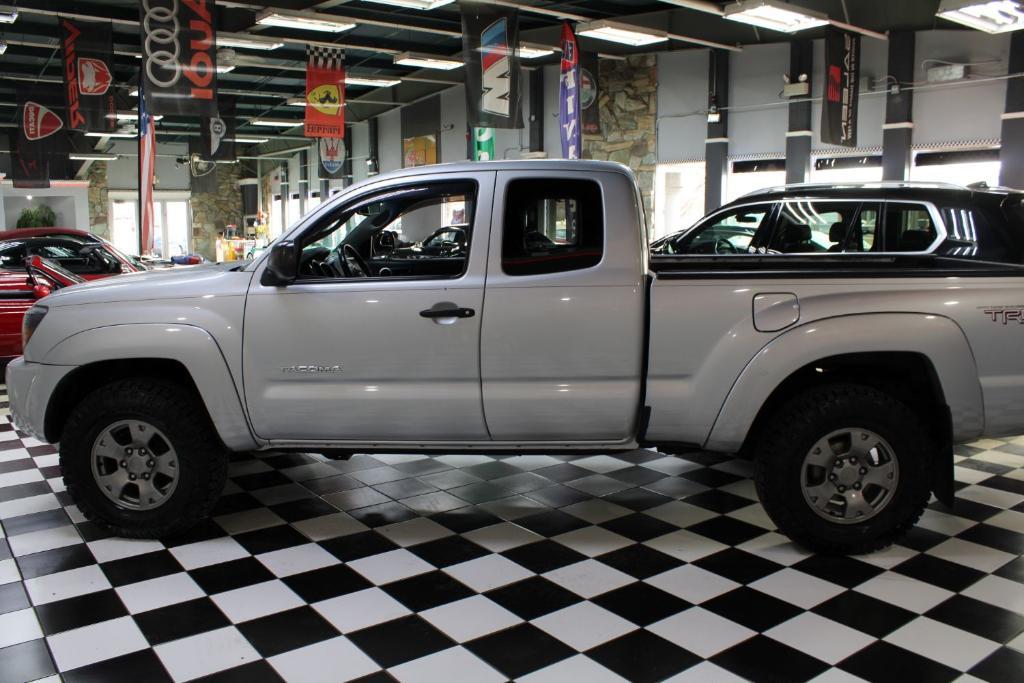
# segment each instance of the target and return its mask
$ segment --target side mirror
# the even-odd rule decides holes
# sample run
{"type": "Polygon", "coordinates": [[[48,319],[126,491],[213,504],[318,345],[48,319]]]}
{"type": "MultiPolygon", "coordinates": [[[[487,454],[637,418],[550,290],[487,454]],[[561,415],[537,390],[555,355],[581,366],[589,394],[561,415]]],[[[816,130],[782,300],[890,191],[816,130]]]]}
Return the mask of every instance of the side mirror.
{"type": "Polygon", "coordinates": [[[282,241],[273,246],[268,257],[266,266],[261,277],[261,284],[265,286],[273,286],[277,287],[290,285],[296,279],[298,268],[298,251],[293,241],[282,241]]]}

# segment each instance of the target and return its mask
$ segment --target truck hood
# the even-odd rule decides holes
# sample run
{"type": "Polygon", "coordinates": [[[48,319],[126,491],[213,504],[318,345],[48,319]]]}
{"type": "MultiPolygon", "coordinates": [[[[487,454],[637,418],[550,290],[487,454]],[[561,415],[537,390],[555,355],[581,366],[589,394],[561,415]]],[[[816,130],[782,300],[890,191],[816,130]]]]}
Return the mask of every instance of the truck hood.
{"type": "Polygon", "coordinates": [[[154,270],[120,275],[62,289],[46,297],[46,305],[51,307],[72,305],[145,300],[168,300],[201,297],[209,295],[227,296],[245,294],[253,273],[240,270],[246,264],[237,262],[223,263],[154,270]]]}

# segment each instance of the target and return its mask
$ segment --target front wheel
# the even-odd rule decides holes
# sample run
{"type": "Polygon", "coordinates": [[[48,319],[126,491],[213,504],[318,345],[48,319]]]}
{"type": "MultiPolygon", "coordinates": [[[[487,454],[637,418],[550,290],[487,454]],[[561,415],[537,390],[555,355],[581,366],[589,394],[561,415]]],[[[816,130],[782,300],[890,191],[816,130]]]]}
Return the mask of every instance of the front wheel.
{"type": "Polygon", "coordinates": [[[930,494],[932,446],[927,429],[915,412],[890,395],[871,387],[852,384],[837,384],[812,389],[790,400],[771,418],[758,440],[755,481],[762,504],[778,528],[794,541],[822,553],[866,553],[886,547],[910,529],[921,516],[930,494]]]}
{"type": "Polygon", "coordinates": [[[209,513],[224,487],[228,459],[199,400],[179,385],[155,379],[136,378],[116,381],[91,393],[72,411],[61,437],[60,465],[69,494],[84,515],[119,536],[156,539],[185,531],[209,513]]]}

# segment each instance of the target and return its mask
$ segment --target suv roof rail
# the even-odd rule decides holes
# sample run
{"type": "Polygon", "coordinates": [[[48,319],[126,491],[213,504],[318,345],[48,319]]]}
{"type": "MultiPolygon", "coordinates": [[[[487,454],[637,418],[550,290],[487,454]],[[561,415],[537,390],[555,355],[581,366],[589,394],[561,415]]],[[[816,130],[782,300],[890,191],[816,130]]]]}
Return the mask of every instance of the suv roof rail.
{"type": "MultiPolygon", "coordinates": [[[[964,186],[951,183],[924,181],[877,181],[875,182],[836,182],[832,183],[816,182],[794,183],[764,188],[744,194],[739,198],[747,198],[760,195],[795,190],[819,190],[849,188],[866,189],[883,189],[904,188],[966,190],[964,186]]],[[[978,187],[977,189],[991,190],[996,188],[978,187]]]]}

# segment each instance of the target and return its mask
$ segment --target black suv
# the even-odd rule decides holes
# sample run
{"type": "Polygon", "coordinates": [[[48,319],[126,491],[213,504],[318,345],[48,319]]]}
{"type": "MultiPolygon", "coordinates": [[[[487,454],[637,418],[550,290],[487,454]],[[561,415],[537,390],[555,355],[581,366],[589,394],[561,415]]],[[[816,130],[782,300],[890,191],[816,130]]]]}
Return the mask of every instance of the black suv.
{"type": "Polygon", "coordinates": [[[929,254],[1011,263],[1024,263],[1024,192],[981,185],[966,187],[934,183],[886,182],[859,184],[796,184],[752,192],[714,211],[691,228],[658,239],[650,245],[653,255],[824,254],[860,254],[889,255],[929,254]]]}

